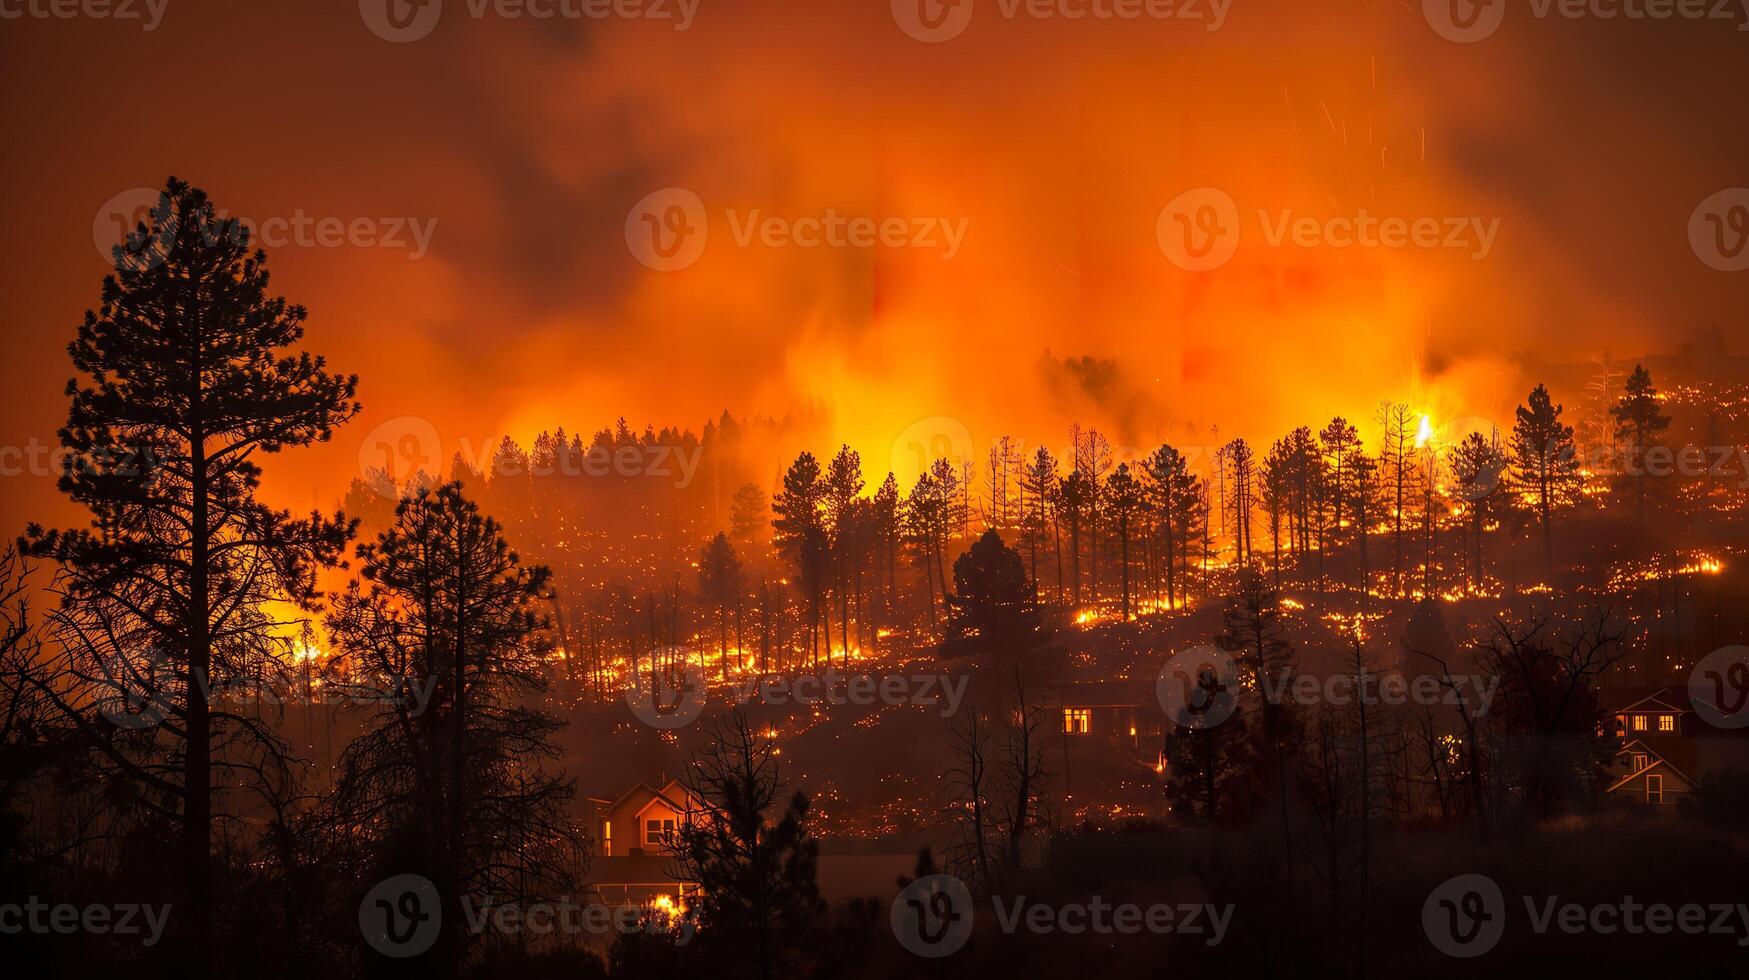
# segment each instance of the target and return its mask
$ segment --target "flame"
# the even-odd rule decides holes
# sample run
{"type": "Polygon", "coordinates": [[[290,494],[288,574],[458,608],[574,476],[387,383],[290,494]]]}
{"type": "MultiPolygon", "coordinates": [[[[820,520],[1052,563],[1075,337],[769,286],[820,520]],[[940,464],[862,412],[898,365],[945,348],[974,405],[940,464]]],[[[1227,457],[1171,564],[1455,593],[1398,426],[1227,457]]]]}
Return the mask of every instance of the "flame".
{"type": "Polygon", "coordinates": [[[1434,429],[1429,415],[1423,413],[1420,417],[1419,427],[1415,439],[1415,445],[1417,449],[1425,448],[1434,438],[1434,429]]]}

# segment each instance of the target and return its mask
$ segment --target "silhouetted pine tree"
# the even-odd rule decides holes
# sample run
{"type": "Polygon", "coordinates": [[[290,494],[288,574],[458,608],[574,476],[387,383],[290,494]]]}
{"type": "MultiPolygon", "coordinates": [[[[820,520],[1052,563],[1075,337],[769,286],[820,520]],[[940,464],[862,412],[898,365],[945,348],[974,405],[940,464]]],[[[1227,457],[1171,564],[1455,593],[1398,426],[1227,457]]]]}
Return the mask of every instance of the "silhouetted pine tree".
{"type": "MultiPolygon", "coordinates": [[[[443,901],[442,932],[430,962],[452,967],[464,953],[462,895],[508,902],[550,897],[575,883],[582,837],[565,812],[574,791],[570,780],[543,771],[540,762],[560,756],[554,736],[564,723],[524,703],[545,690],[546,620],[537,614],[550,573],[542,566],[523,566],[498,527],[451,482],[400,502],[393,527],[357,550],[363,576],[337,597],[327,625],[344,664],[375,683],[348,692],[374,707],[366,729],[344,751],[332,807],[339,826],[431,876],[443,901]],[[429,686],[424,699],[409,696],[412,684],[429,686]]],[[[408,867],[384,867],[384,874],[404,873],[408,867]]]]}
{"type": "Polygon", "coordinates": [[[188,887],[175,919],[188,942],[207,942],[214,790],[243,780],[239,771],[280,755],[277,744],[260,728],[215,707],[210,694],[219,686],[257,679],[275,651],[275,625],[259,608],[270,599],[313,605],[316,570],[337,560],[354,526],[340,514],[296,519],[257,500],[260,456],[329,439],[334,428],[357,413],[356,377],[329,374],[322,359],[297,350],[306,310],[270,294],[265,252],[251,249],[247,230],[236,220],[220,216],[204,192],[171,177],[149,219],[115,250],[115,273],[104,280],[99,310],[88,312],[68,350],[79,376],[67,383],[71,407],[59,440],[70,453],[58,488],[93,514],[89,530],[46,531],[34,524],[27,533],[28,550],[59,564],[59,635],[68,642],[71,672],[108,690],[150,702],[165,719],[154,731],[165,761],[148,761],[112,743],[101,725],[94,727],[110,759],[155,810],[175,820],[188,887]]]}

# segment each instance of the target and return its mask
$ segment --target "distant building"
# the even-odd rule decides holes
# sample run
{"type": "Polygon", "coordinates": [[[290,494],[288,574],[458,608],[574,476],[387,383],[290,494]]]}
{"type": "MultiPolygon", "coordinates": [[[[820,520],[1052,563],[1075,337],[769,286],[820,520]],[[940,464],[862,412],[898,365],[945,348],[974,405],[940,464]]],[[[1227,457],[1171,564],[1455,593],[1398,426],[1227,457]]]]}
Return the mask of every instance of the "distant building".
{"type": "Polygon", "coordinates": [[[669,780],[657,787],[640,782],[613,800],[589,798],[595,806],[593,832],[595,847],[588,874],[591,886],[606,904],[642,905],[680,903],[697,887],[684,879],[675,852],[678,829],[704,812],[703,804],[677,780],[669,780]]]}
{"type": "Polygon", "coordinates": [[[1054,693],[1061,721],[1056,727],[1063,735],[1073,738],[1081,737],[1139,750],[1145,745],[1150,753],[1160,744],[1162,713],[1151,687],[1123,682],[1079,682],[1063,684],[1054,693]]]}
{"type": "Polygon", "coordinates": [[[1068,682],[1050,688],[1045,697],[1050,713],[1049,738],[1044,749],[1066,793],[1090,800],[1148,806],[1160,799],[1157,785],[1164,777],[1163,744],[1165,717],[1151,684],[1126,681],[1068,682]]]}
{"type": "MultiPolygon", "coordinates": [[[[676,834],[689,820],[698,820],[705,811],[704,803],[676,779],[637,784],[612,800],[591,797],[595,848],[587,874],[589,889],[606,905],[682,910],[691,905],[698,886],[687,878],[675,852],[676,834]]],[[[939,850],[942,841],[883,842],[854,840],[822,841],[817,868],[821,896],[831,902],[871,897],[885,900],[897,891],[896,878],[913,870],[919,845],[927,842],[939,850]]]]}
{"type": "Polygon", "coordinates": [[[1622,743],[1609,768],[1611,780],[1605,791],[1606,798],[1629,805],[1673,808],[1693,792],[1708,776],[1723,772],[1749,770],[1749,733],[1715,728],[1696,715],[1685,690],[1674,688],[1653,689],[1617,689],[1600,691],[1600,700],[1613,718],[1614,733],[1622,743]]]}
{"type": "Polygon", "coordinates": [[[596,805],[595,823],[596,855],[604,857],[659,855],[672,853],[676,831],[689,817],[703,811],[702,803],[677,780],[670,779],[659,788],[640,782],[611,801],[591,799],[596,805]]]}

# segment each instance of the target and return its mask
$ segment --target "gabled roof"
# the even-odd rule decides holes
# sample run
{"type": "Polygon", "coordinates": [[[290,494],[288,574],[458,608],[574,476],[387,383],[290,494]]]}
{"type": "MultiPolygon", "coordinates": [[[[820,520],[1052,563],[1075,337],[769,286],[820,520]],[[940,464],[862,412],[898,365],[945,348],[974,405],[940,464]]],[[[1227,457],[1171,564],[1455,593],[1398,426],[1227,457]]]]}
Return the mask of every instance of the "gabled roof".
{"type": "Polygon", "coordinates": [[[677,801],[680,805],[676,808],[684,810],[686,805],[693,795],[679,779],[670,779],[667,784],[662,787],[661,792],[664,797],[672,801],[677,801]]]}
{"type": "Polygon", "coordinates": [[[1684,784],[1692,788],[1696,784],[1687,774],[1654,751],[1643,742],[1637,739],[1624,744],[1616,754],[1618,758],[1625,755],[1643,753],[1649,758],[1645,765],[1627,774],[1606,789],[1606,792],[1613,792],[1628,783],[1660,767],[1679,778],[1684,784]]]}
{"type": "Polygon", "coordinates": [[[650,808],[660,803],[676,814],[683,815],[687,812],[684,807],[664,795],[657,793],[632,815],[640,820],[650,808]]]}
{"type": "Polygon", "coordinates": [[[685,813],[697,807],[689,807],[692,795],[678,779],[672,779],[660,790],[646,783],[640,781],[601,808],[604,812],[611,813],[618,810],[637,794],[641,792],[650,796],[632,815],[639,816],[648,809],[650,804],[660,800],[677,813],[685,813]]]}
{"type": "Polygon", "coordinates": [[[660,795],[658,791],[647,784],[642,782],[638,782],[615,798],[603,808],[609,811],[616,810],[636,793],[640,791],[654,795],[660,795]]]}

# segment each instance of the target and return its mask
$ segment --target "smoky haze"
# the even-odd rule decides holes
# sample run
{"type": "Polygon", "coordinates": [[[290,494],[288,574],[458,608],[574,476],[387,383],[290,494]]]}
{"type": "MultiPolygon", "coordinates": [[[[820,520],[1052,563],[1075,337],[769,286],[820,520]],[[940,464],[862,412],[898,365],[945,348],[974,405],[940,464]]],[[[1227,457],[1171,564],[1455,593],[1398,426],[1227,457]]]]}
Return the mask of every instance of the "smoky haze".
{"type": "MultiPolygon", "coordinates": [[[[401,220],[430,229],[428,248],[288,243],[270,248],[276,288],[311,310],[308,347],[361,378],[366,414],[296,468],[269,467],[269,492],[288,504],[331,503],[358,472],[368,433],[395,418],[427,421],[449,451],[562,426],[587,433],[616,419],[697,429],[723,412],[773,420],[769,467],[801,448],[854,444],[875,469],[899,465],[920,420],[951,419],[979,455],[998,433],[1058,446],[1072,420],[1101,427],[1121,446],[1245,433],[1258,441],[1338,413],[1366,421],[1380,399],[1405,399],[1430,415],[1504,417],[1526,387],[1520,366],[1578,364],[1607,347],[1620,359],[1669,350],[1708,327],[1735,344],[1746,283],[1698,262],[1686,236],[1690,213],[1713,192],[1747,183],[1745,134],[1731,111],[1749,44],[1735,23],[1537,19],[1515,8],[1495,37],[1470,45],[1439,38],[1413,3],[1235,1],[1217,32],[1201,21],[1036,19],[984,2],[963,34],[938,44],[907,37],[887,4],[702,3],[691,23],[478,17],[454,2],[428,37],[396,45],[373,35],[353,3],[271,5],[175,0],[151,32],[121,21],[16,19],[0,23],[0,68],[11,147],[0,167],[15,247],[0,273],[10,352],[2,366],[6,445],[49,443],[64,416],[65,345],[106,269],[93,242],[93,217],[114,195],[177,175],[206,188],[232,215],[401,220]],[[1344,248],[1269,241],[1279,222],[1362,214],[1495,229],[1484,257],[1473,247],[1344,248]],[[1199,187],[1217,187],[1236,203],[1242,235],[1232,260],[1213,272],[1185,272],[1163,256],[1155,228],[1168,201],[1199,187]],[[696,193],[709,231],[696,262],[671,272],[648,269],[627,242],[634,204],[665,187],[696,193]],[[902,220],[902,243],[808,246],[805,219],[902,220]]],[[[45,473],[0,488],[12,524],[62,508],[45,473]]]]}

